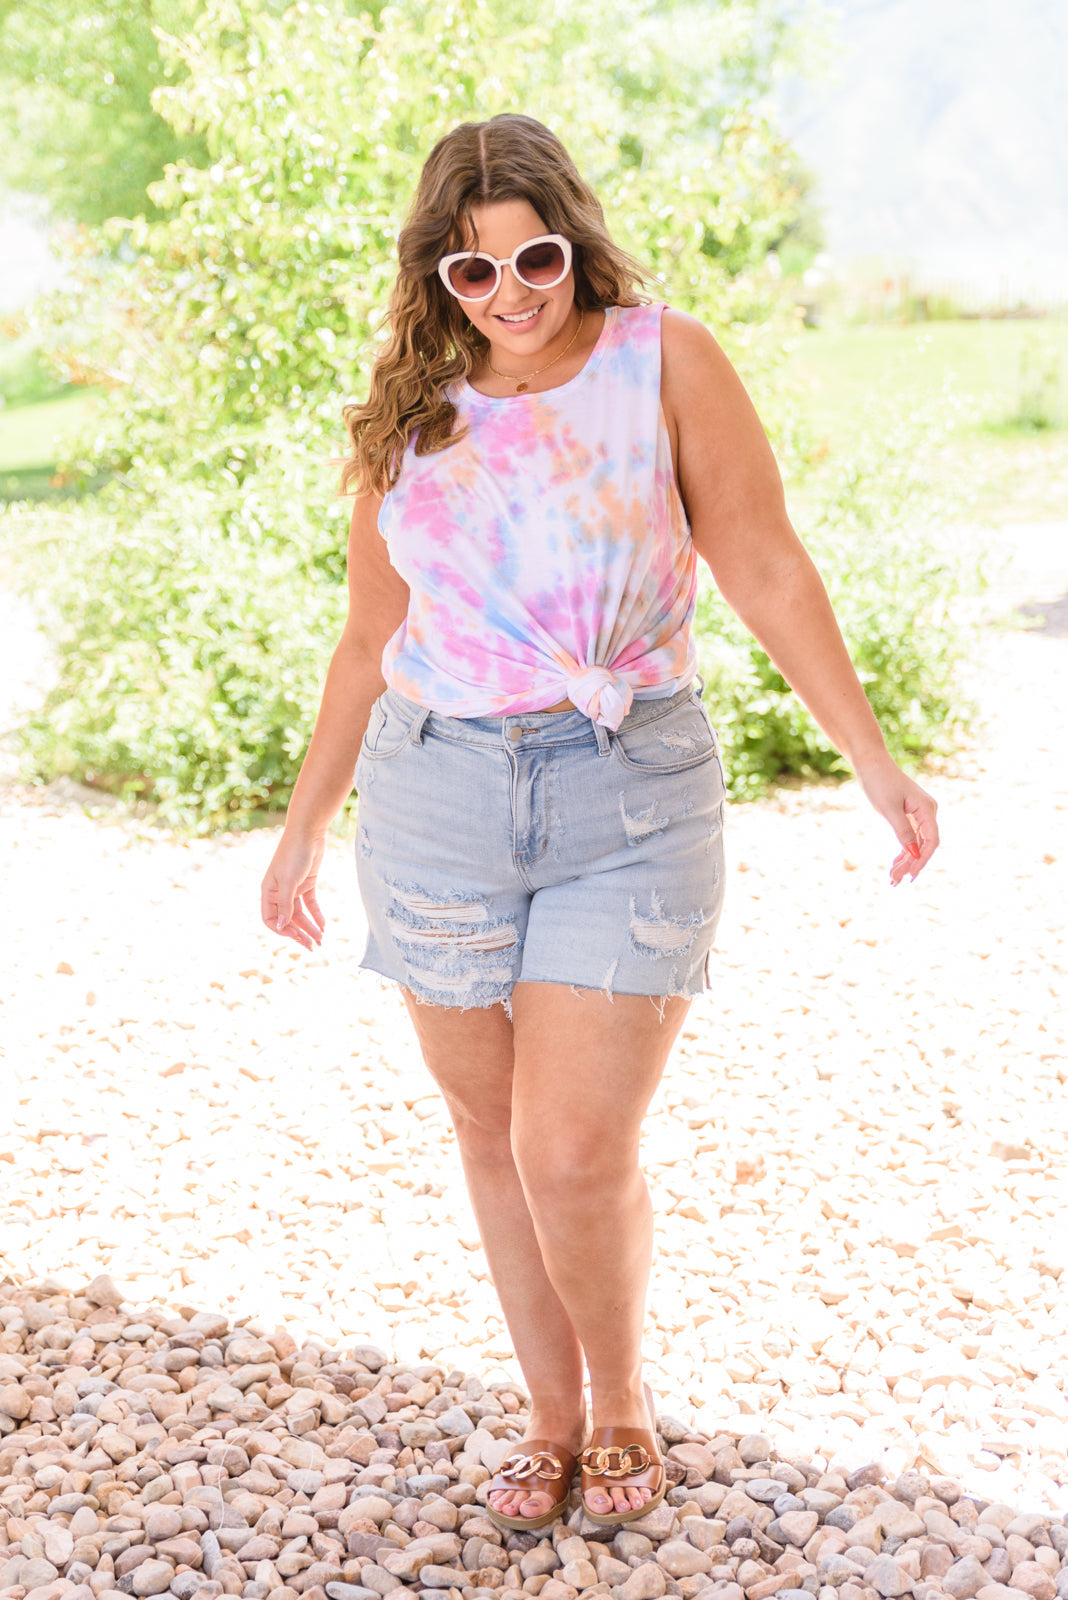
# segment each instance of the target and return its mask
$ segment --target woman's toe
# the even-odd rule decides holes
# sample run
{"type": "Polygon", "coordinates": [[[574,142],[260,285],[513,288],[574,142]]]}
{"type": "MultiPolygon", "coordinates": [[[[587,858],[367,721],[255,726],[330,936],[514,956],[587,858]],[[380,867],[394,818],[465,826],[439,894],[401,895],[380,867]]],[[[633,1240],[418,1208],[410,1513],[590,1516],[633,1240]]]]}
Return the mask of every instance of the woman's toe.
{"type": "Polygon", "coordinates": [[[616,1508],[609,1492],[603,1489],[592,1489],[584,1496],[588,1509],[597,1514],[606,1514],[616,1508]]]}
{"type": "Polygon", "coordinates": [[[489,1503],[493,1510],[502,1515],[512,1517],[535,1518],[545,1514],[551,1509],[552,1501],[547,1492],[537,1491],[528,1492],[521,1489],[494,1490],[489,1497],[489,1503]]]}

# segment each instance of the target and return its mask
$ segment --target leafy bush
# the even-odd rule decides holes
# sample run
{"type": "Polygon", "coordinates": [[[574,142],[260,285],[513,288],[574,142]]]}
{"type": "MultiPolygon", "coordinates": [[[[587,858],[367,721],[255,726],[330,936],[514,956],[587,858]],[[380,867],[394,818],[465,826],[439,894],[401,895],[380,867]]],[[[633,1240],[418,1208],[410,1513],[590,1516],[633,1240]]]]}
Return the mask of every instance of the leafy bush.
{"type": "MultiPolygon", "coordinates": [[[[801,477],[802,497],[794,519],[822,575],[855,666],[892,755],[909,767],[930,753],[948,751],[973,709],[962,692],[959,669],[969,649],[969,636],[959,600],[982,584],[979,551],[955,549],[934,526],[945,508],[918,465],[937,425],[946,425],[947,400],[939,402],[938,422],[921,414],[895,421],[872,410],[862,444],[828,470],[801,477]]],[[[849,769],[762,650],[718,595],[709,581],[699,596],[696,625],[706,702],[721,739],[730,791],[736,799],[751,799],[783,776],[844,774],[849,769]]]]}
{"type": "Polygon", "coordinates": [[[64,0],[60,7],[7,2],[0,5],[0,177],[11,192],[44,196],[51,218],[92,223],[145,208],[145,184],[163,175],[167,163],[204,149],[198,137],[183,138],[152,108],[152,90],[166,81],[166,63],[161,59],[153,29],[160,27],[172,32],[193,26],[200,0],[143,0],[133,7],[124,0],[64,0]]]}
{"type": "Polygon", "coordinates": [[[273,472],[260,477],[263,500],[222,483],[216,488],[185,486],[176,507],[145,508],[132,526],[122,514],[23,510],[5,521],[11,545],[22,553],[16,569],[39,605],[47,597],[46,620],[58,660],[58,685],[22,732],[21,742],[33,770],[48,777],[66,773],[129,799],[151,798],[165,820],[200,832],[252,822],[256,812],[285,806],[317,707],[322,675],[346,613],[343,567],[346,508],[329,499],[330,473],[319,460],[302,463],[279,450],[273,472]]]}
{"type": "Polygon", "coordinates": [[[1052,341],[1035,338],[1028,342],[1019,353],[1016,403],[1011,413],[992,425],[991,431],[998,432],[1033,434],[1056,429],[1068,422],[1068,408],[1064,396],[1065,387],[1062,373],[1061,354],[1052,341]]]}

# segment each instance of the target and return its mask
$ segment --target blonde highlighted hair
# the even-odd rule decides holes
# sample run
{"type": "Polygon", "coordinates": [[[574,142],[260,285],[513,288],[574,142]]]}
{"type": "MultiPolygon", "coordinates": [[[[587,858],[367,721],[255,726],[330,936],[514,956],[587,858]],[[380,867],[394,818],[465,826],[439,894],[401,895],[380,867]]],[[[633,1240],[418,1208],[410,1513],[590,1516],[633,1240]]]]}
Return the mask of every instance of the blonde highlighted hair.
{"type": "Polygon", "coordinates": [[[342,492],[385,494],[396,482],[405,449],[414,433],[419,456],[442,450],[462,434],[455,430],[456,410],[447,393],[451,384],[468,377],[488,350],[488,341],[469,322],[459,302],[443,287],[436,269],[441,256],[467,248],[475,237],[471,207],[513,200],[528,201],[548,230],[572,241],[576,305],[583,311],[642,303],[643,269],[611,241],[600,204],[559,140],[541,123],[525,115],[505,113],[484,122],[459,124],[437,143],[424,165],[413,205],[398,240],[398,271],[386,314],[388,335],[373,364],[367,402],[348,404],[343,412],[352,450],[342,469],[342,492]]]}

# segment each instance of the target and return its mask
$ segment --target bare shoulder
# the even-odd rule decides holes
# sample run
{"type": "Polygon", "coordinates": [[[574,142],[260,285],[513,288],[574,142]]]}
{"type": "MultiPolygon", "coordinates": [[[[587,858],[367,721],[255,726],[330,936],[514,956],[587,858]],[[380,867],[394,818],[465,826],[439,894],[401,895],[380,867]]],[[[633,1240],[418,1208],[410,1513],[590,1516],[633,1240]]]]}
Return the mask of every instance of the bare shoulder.
{"type": "Polygon", "coordinates": [[[665,357],[670,360],[698,359],[719,348],[713,336],[702,322],[691,314],[666,306],[663,313],[661,326],[662,347],[665,357]]]}
{"type": "Polygon", "coordinates": [[[711,333],[699,320],[685,313],[667,309],[662,318],[661,402],[675,455],[677,479],[696,548],[719,576],[727,570],[725,553],[734,541],[750,549],[753,528],[769,529],[783,524],[784,508],[781,481],[769,442],[750,398],[730,360],[711,333]]]}
{"type": "Polygon", "coordinates": [[[681,417],[696,400],[706,406],[711,402],[737,400],[745,394],[741,381],[723,349],[705,325],[689,313],[667,308],[663,314],[661,332],[662,384],[665,402],[673,402],[672,408],[681,417]]]}

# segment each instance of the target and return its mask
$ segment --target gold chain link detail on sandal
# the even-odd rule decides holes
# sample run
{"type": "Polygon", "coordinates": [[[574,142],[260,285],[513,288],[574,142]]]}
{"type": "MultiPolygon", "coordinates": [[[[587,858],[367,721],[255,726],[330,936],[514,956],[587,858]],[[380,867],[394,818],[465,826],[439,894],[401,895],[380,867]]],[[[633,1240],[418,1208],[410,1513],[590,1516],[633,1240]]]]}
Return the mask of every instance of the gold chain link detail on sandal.
{"type": "Polygon", "coordinates": [[[644,1447],[635,1444],[624,1447],[589,1447],[582,1453],[580,1460],[582,1468],[592,1475],[608,1478],[620,1478],[641,1473],[655,1464],[654,1459],[644,1447]]]}
{"type": "Polygon", "coordinates": [[[563,1475],[562,1467],[556,1458],[544,1452],[538,1452],[532,1455],[518,1456],[504,1461],[499,1469],[500,1473],[516,1477],[533,1476],[550,1481],[560,1479],[563,1475]]]}

